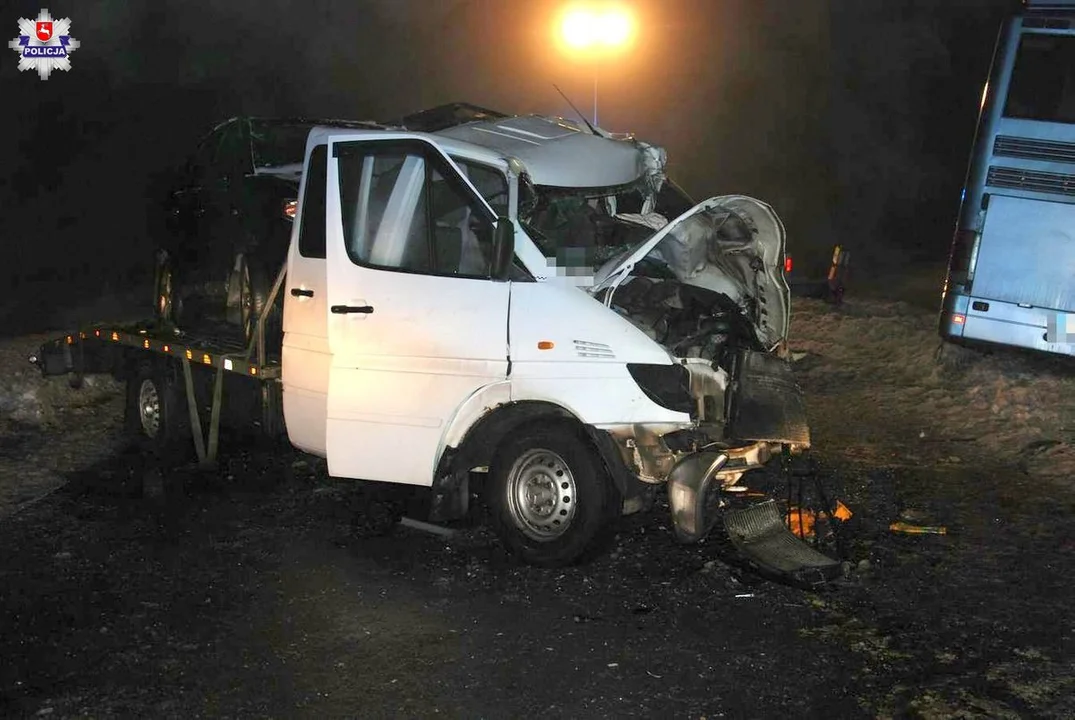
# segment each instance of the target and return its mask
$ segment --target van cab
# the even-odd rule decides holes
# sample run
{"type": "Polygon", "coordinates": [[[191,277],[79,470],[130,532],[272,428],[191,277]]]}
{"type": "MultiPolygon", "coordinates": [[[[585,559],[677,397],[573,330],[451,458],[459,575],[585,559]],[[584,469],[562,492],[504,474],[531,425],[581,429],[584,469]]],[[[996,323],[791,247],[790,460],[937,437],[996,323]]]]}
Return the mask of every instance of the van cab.
{"type": "Polygon", "coordinates": [[[325,457],[333,476],[432,487],[445,516],[462,512],[474,474],[483,474],[486,498],[504,542],[530,562],[556,565],[576,559],[614,516],[647,506],[655,487],[666,483],[676,534],[685,543],[702,538],[714,520],[707,508],[708,493],[783,452],[799,452],[811,443],[802,396],[784,356],[791,305],[784,275],[784,228],[768,205],[744,196],[713,197],[669,219],[644,200],[630,212],[604,212],[622,244],[579,282],[557,282],[568,275],[531,238],[518,198],[534,178],[523,160],[435,133],[317,127],[309,135],[286,267],[281,366],[284,416],[289,439],[298,448],[325,457]]]}

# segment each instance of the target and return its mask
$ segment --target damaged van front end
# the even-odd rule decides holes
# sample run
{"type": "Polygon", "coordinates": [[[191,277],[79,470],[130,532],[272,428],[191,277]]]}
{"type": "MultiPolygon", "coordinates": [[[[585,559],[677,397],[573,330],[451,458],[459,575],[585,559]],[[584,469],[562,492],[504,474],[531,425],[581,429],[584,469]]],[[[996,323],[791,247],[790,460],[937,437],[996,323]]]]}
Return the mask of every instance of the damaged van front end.
{"type": "MultiPolygon", "coordinates": [[[[670,365],[628,365],[628,370],[645,394],[658,405],[686,413],[690,420],[684,423],[607,425],[595,429],[607,435],[629,472],[644,484],[666,483],[677,538],[685,543],[701,540],[713,525],[711,491],[735,484],[745,472],[762,466],[783,452],[800,453],[811,445],[804,399],[786,356],[791,295],[783,275],[785,230],[769,205],[742,195],[709,198],[662,227],[644,242],[622,252],[597,271],[591,293],[669,351],[670,365]]],[[[633,218],[620,217],[620,222],[638,222],[633,218]]]]}

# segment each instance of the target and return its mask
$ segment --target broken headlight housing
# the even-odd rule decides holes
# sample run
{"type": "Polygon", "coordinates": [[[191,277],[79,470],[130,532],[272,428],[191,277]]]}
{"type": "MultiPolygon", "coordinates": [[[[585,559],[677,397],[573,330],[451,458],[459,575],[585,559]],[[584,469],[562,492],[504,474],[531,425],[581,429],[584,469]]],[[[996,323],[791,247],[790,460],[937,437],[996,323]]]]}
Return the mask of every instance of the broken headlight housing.
{"type": "Polygon", "coordinates": [[[681,364],[650,364],[628,363],[627,368],[632,377],[646,396],[657,404],[668,409],[693,415],[696,409],[695,403],[691,396],[689,371],[681,364]]]}

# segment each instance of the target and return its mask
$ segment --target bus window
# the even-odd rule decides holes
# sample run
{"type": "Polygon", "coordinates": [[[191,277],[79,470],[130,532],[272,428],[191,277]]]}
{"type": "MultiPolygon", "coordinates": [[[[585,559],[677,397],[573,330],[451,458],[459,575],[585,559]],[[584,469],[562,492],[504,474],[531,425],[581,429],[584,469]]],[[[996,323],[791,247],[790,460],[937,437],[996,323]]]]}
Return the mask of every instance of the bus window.
{"type": "Polygon", "coordinates": [[[1006,117],[1052,122],[1075,123],[1075,36],[1052,35],[1039,33],[1028,33],[1023,36],[1017,53],[1004,113],[1006,117]]]}

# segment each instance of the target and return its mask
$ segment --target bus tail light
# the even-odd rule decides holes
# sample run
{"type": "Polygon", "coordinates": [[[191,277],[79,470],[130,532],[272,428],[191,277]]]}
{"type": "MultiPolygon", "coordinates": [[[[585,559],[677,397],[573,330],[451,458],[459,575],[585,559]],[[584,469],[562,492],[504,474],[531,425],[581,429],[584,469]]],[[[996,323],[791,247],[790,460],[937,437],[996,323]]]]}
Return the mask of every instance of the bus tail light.
{"type": "Polygon", "coordinates": [[[950,285],[963,287],[952,287],[953,290],[968,292],[973,278],[980,237],[980,233],[966,229],[957,229],[954,236],[949,264],[950,285]]]}

